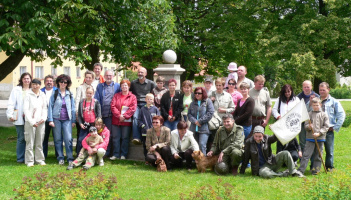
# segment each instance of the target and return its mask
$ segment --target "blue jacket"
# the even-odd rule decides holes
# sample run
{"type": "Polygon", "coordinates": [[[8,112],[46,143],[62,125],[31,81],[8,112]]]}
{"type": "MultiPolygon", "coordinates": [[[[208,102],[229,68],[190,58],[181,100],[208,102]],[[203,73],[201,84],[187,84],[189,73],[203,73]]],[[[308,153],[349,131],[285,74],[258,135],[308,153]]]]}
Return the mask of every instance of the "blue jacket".
{"type": "Polygon", "coordinates": [[[329,119],[329,127],[333,127],[333,129],[337,132],[339,131],[345,119],[345,112],[340,102],[331,96],[329,95],[325,103],[324,101],[323,104],[325,107],[325,113],[328,115],[329,119]]]}
{"type": "MultiPolygon", "coordinates": [[[[103,94],[104,87],[102,86],[107,85],[105,81],[104,83],[101,83],[97,85],[96,91],[94,97],[94,98],[98,100],[101,106],[102,109],[103,106],[103,102],[104,92],[103,94]]],[[[117,92],[121,92],[120,84],[119,83],[115,83],[113,82],[110,84],[114,84],[114,92],[115,90],[114,94],[119,93],[117,92]]]]}
{"type": "Polygon", "coordinates": [[[147,130],[153,127],[152,122],[153,115],[154,116],[159,116],[160,114],[160,112],[156,106],[150,106],[150,108],[149,108],[145,105],[140,109],[138,119],[138,126],[141,128],[142,136],[146,136],[147,130]]]}
{"type": "MultiPolygon", "coordinates": [[[[52,122],[54,118],[57,119],[61,118],[60,117],[60,113],[62,106],[62,99],[61,92],[58,92],[57,98],[55,102],[54,101],[54,92],[53,94],[50,98],[50,101],[48,109],[48,122],[52,122]]],[[[71,91],[66,90],[66,93],[64,98],[66,103],[67,110],[69,118],[73,124],[74,123],[76,122],[75,109],[75,105],[73,95],[69,92],[71,91]]]]}
{"type": "Polygon", "coordinates": [[[191,123],[190,128],[189,130],[193,132],[194,134],[196,131],[196,127],[195,122],[198,121],[201,125],[201,127],[198,127],[198,131],[197,132],[201,133],[210,134],[209,128],[208,127],[208,123],[211,119],[214,113],[214,107],[212,102],[208,97],[206,100],[202,100],[199,108],[197,100],[193,101],[190,105],[190,106],[188,110],[188,118],[191,123]],[[199,114],[198,119],[197,118],[197,114],[198,116],[199,114]]]}
{"type": "MultiPolygon", "coordinates": [[[[45,93],[46,95],[45,88],[44,86],[42,89],[41,87],[41,91],[45,93]]],[[[58,88],[54,86],[53,89],[53,91],[57,90],[58,88]]]]}

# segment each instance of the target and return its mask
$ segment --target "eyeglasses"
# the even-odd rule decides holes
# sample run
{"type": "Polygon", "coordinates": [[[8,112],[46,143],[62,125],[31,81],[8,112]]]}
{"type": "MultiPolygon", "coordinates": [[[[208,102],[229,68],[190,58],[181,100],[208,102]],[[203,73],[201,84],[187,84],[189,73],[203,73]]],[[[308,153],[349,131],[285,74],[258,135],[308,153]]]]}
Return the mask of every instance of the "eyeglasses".
{"type": "Polygon", "coordinates": [[[152,124],[157,124],[161,122],[155,121],[153,121],[152,124]]]}
{"type": "Polygon", "coordinates": [[[65,81],[60,81],[60,83],[68,84],[67,83],[69,82],[65,81]]]}
{"type": "Polygon", "coordinates": [[[235,85],[235,83],[228,83],[228,85],[235,85]]]}
{"type": "Polygon", "coordinates": [[[202,95],[204,93],[193,93],[196,95],[202,95]]]}

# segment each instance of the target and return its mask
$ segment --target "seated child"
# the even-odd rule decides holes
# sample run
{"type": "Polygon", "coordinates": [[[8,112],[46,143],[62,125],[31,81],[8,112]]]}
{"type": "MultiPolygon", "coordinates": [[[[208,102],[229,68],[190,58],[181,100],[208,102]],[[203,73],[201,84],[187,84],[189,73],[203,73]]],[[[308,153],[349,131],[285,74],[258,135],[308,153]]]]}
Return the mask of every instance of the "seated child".
{"type": "Polygon", "coordinates": [[[321,165],[321,158],[319,154],[315,140],[316,138],[320,152],[323,154],[323,142],[325,142],[326,134],[329,128],[329,120],[327,114],[321,110],[321,106],[320,99],[316,97],[312,99],[311,105],[313,110],[309,112],[309,116],[312,123],[305,123],[306,135],[306,143],[302,158],[300,163],[300,167],[298,170],[303,173],[305,172],[308,162],[314,152],[314,159],[312,169],[312,175],[316,175],[319,173],[321,165]]]}
{"type": "MultiPolygon", "coordinates": [[[[97,154],[95,153],[91,153],[90,155],[88,149],[82,148],[80,152],[79,151],[79,155],[76,160],[73,161],[73,166],[76,167],[77,167],[82,164],[82,163],[86,158],[86,162],[84,166],[83,167],[84,170],[87,170],[94,166],[96,159],[97,154]]],[[[98,135],[97,130],[96,128],[92,126],[89,130],[90,136],[86,139],[86,143],[92,148],[96,147],[95,146],[100,144],[103,143],[103,139],[102,137],[98,135]]]]}

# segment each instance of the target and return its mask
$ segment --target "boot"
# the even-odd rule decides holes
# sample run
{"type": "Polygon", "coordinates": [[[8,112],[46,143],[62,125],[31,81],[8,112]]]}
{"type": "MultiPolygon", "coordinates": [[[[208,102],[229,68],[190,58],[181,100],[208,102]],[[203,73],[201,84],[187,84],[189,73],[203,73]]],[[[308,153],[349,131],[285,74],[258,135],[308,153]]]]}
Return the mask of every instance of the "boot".
{"type": "Polygon", "coordinates": [[[232,172],[233,176],[239,175],[238,174],[238,165],[234,165],[236,166],[233,166],[232,172]]]}

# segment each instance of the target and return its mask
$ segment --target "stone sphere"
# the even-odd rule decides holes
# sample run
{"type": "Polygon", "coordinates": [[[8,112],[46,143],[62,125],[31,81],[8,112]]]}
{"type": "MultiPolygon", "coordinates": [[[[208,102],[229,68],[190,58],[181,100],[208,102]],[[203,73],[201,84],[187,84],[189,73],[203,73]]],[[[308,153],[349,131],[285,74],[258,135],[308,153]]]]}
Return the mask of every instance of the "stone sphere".
{"type": "Polygon", "coordinates": [[[176,53],[172,50],[166,50],[163,54],[163,56],[162,57],[164,62],[168,64],[174,64],[177,58],[177,57],[176,53]]]}

